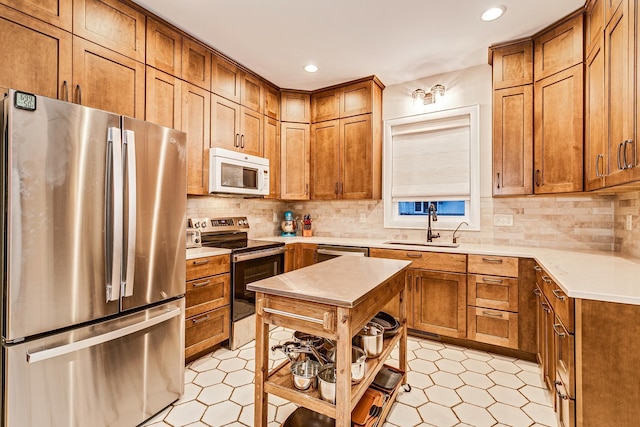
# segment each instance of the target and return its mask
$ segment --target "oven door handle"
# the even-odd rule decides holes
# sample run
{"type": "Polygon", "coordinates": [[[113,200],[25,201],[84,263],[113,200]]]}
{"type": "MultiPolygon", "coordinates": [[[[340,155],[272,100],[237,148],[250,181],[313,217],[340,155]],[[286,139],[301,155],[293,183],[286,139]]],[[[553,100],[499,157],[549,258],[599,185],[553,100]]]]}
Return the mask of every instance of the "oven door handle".
{"type": "Polygon", "coordinates": [[[269,249],[254,251],[244,253],[234,254],[232,258],[233,262],[236,263],[265,257],[282,254],[285,252],[284,246],[280,247],[269,249]]]}

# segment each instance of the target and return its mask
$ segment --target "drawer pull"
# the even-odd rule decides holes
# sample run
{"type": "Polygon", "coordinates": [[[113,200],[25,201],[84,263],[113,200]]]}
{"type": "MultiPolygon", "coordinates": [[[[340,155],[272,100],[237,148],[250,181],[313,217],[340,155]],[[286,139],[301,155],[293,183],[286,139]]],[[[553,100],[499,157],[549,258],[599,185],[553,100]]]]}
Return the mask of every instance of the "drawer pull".
{"type": "Polygon", "coordinates": [[[422,254],[408,253],[406,253],[406,256],[409,258],[421,258],[422,256],[422,254]]]}
{"type": "Polygon", "coordinates": [[[548,283],[552,283],[552,281],[548,276],[544,275],[543,274],[542,279],[543,281],[548,284],[548,283]]]}
{"type": "Polygon", "coordinates": [[[562,393],[558,388],[558,386],[562,384],[558,381],[555,382],[556,388],[556,392],[559,398],[563,400],[569,400],[569,396],[565,394],[562,393]]]}
{"type": "Polygon", "coordinates": [[[204,280],[206,281],[196,282],[198,283],[193,283],[192,286],[194,288],[205,286],[210,284],[212,282],[209,280],[204,280]]]}
{"type": "Polygon", "coordinates": [[[484,311],[483,309],[482,314],[486,316],[502,318],[503,316],[503,315],[498,313],[486,311],[484,311]]]}
{"type": "Polygon", "coordinates": [[[562,291],[558,289],[555,289],[551,292],[553,292],[554,296],[558,299],[562,301],[566,300],[566,298],[563,294],[562,296],[562,291]]]}
{"type": "Polygon", "coordinates": [[[545,302],[541,302],[541,305],[544,311],[546,311],[548,313],[551,311],[549,305],[545,302]]]}
{"type": "Polygon", "coordinates": [[[535,288],[537,289],[534,289],[534,294],[537,296],[541,296],[542,294],[542,293],[539,289],[535,288]]]}
{"type": "Polygon", "coordinates": [[[553,327],[553,329],[556,334],[561,338],[565,337],[566,335],[565,333],[560,331],[558,328],[562,326],[559,324],[555,324],[554,322],[553,327]]]}
{"type": "Polygon", "coordinates": [[[484,278],[483,276],[482,281],[486,283],[491,283],[502,284],[503,282],[503,280],[501,279],[497,279],[485,277],[484,278]]]}
{"type": "Polygon", "coordinates": [[[503,259],[499,258],[494,258],[482,257],[482,261],[488,263],[498,264],[502,264],[503,263],[503,259]]]}
{"type": "Polygon", "coordinates": [[[193,323],[195,324],[204,322],[210,320],[210,316],[208,313],[207,315],[193,319],[192,320],[193,323]]]}
{"type": "Polygon", "coordinates": [[[210,259],[204,259],[206,260],[194,261],[193,260],[193,265],[203,265],[207,264],[212,260],[210,259]]]}
{"type": "Polygon", "coordinates": [[[269,313],[298,320],[306,321],[319,324],[324,324],[323,319],[318,319],[307,316],[301,315],[294,313],[287,312],[280,310],[264,307],[262,310],[267,313],[269,313]]]}
{"type": "Polygon", "coordinates": [[[533,267],[535,271],[540,272],[542,271],[542,268],[540,266],[536,265],[533,267]]]}

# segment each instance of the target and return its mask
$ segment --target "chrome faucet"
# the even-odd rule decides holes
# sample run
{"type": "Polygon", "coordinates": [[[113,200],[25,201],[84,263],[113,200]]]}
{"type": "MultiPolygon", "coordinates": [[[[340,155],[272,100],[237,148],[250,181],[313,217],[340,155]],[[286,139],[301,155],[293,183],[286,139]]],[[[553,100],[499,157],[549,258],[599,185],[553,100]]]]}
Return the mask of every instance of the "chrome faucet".
{"type": "Polygon", "coordinates": [[[457,227],[453,233],[452,239],[452,243],[455,244],[457,243],[457,239],[456,234],[459,228],[464,224],[468,226],[469,225],[468,223],[463,221],[457,227]]]}
{"type": "Polygon", "coordinates": [[[434,238],[439,238],[440,234],[438,233],[434,235],[432,232],[431,223],[432,219],[435,223],[437,220],[437,215],[436,206],[434,203],[430,203],[428,207],[428,219],[427,238],[427,242],[432,242],[434,238]]]}

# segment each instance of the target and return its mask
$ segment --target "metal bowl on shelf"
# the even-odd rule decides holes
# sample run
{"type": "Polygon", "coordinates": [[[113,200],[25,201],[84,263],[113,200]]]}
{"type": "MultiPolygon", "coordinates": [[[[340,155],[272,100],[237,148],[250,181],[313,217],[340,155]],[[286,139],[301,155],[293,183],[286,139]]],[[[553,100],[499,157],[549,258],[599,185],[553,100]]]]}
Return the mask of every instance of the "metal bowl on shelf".
{"type": "Polygon", "coordinates": [[[376,358],[381,354],[383,350],[384,328],[376,322],[369,322],[353,337],[353,342],[364,350],[367,358],[376,358]]]}
{"type": "Polygon", "coordinates": [[[310,359],[306,359],[298,361],[292,363],[290,368],[294,386],[297,390],[304,391],[312,390],[317,388],[317,375],[320,366],[318,362],[310,359]]]}

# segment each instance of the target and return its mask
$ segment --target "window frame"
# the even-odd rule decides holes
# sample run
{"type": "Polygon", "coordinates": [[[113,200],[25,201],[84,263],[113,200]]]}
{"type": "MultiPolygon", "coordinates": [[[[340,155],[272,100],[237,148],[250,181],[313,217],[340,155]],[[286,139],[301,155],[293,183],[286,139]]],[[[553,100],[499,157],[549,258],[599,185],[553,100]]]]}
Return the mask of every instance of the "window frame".
{"type": "MultiPolygon", "coordinates": [[[[432,230],[454,230],[463,220],[469,224],[464,230],[480,231],[480,140],[479,117],[480,111],[479,104],[474,105],[386,120],[384,122],[383,159],[383,192],[384,214],[384,228],[426,229],[428,222],[427,216],[401,216],[398,212],[398,202],[393,202],[391,197],[393,171],[392,170],[393,149],[392,130],[394,126],[444,119],[468,114],[470,120],[469,124],[470,150],[470,199],[465,204],[465,216],[439,217],[437,222],[431,222],[432,230]]],[[[454,198],[442,198],[439,200],[457,200],[454,198]]]]}

